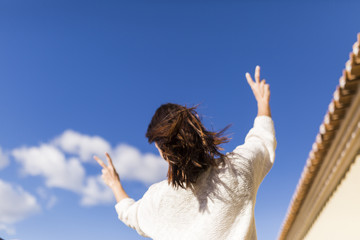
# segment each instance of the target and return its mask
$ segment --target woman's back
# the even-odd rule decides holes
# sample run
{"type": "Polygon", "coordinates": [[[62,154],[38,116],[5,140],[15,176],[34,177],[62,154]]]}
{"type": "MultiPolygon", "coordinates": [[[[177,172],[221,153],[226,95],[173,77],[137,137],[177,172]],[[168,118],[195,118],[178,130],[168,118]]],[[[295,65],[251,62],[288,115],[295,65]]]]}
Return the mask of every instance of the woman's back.
{"type": "Polygon", "coordinates": [[[271,118],[263,116],[255,118],[255,123],[246,138],[245,144],[238,146],[232,153],[228,153],[225,164],[218,167],[212,167],[203,173],[192,188],[173,188],[166,180],[151,186],[142,199],[137,202],[133,201],[118,203],[116,207],[119,217],[124,223],[136,229],[140,234],[157,239],[256,239],[256,233],[254,215],[254,209],[257,190],[261,182],[272,166],[276,144],[274,129],[271,118]]]}

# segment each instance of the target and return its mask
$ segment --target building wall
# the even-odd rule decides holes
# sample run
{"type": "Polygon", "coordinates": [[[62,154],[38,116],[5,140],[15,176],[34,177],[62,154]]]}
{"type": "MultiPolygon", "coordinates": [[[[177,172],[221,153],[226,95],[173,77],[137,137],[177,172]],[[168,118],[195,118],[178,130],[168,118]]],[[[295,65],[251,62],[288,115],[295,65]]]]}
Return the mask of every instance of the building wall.
{"type": "Polygon", "coordinates": [[[351,165],[349,170],[321,212],[308,232],[304,239],[309,240],[326,240],[337,239],[356,240],[360,239],[360,153],[355,158],[355,162],[351,165]]]}

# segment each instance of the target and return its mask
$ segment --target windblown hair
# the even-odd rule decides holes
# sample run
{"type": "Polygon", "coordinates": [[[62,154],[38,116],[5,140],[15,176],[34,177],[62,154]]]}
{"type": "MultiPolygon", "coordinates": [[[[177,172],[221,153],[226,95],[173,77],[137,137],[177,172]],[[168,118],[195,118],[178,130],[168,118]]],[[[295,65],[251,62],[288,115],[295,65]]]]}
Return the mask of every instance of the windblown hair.
{"type": "Polygon", "coordinates": [[[186,188],[195,183],[200,175],[211,166],[217,167],[224,162],[226,156],[219,151],[224,149],[218,145],[229,142],[229,138],[223,135],[226,130],[231,126],[229,125],[219,132],[212,132],[205,129],[198,116],[195,110],[197,106],[188,108],[177,104],[168,103],[160,106],[156,111],[148,127],[146,135],[150,144],[155,142],[162,152],[163,157],[169,164],[167,176],[169,185],[171,183],[175,188],[179,187],[186,188]]]}

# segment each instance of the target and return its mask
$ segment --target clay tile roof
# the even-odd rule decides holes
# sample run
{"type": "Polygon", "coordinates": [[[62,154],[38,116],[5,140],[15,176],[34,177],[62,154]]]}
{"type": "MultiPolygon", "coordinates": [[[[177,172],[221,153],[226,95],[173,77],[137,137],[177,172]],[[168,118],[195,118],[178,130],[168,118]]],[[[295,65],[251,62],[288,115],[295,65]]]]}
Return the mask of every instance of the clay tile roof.
{"type": "Polygon", "coordinates": [[[330,103],[322,124],[320,126],[319,131],[313,144],[304,168],[291,201],[279,235],[279,240],[285,239],[309,190],[316,175],[337,131],[358,88],[360,81],[360,33],[358,33],[356,41],[353,46],[353,50],[350,54],[349,59],[346,63],[342,75],[339,80],[339,84],[334,92],[332,101],[330,103]]]}

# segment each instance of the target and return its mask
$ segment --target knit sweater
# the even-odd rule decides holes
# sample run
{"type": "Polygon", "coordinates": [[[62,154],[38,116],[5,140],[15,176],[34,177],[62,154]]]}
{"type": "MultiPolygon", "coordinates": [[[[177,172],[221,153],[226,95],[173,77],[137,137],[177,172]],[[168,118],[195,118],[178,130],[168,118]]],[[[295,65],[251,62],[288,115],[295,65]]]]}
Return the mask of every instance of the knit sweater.
{"type": "Polygon", "coordinates": [[[199,177],[193,189],[174,188],[165,180],[152,185],[140,200],[136,201],[130,198],[126,198],[117,203],[115,207],[119,219],[128,226],[134,228],[140,235],[157,239],[211,240],[234,239],[257,239],[254,215],[254,210],[257,191],[260,184],[273,165],[275,154],[276,143],[274,126],[271,118],[266,116],[259,116],[255,118],[253,128],[248,132],[243,145],[238,146],[230,153],[226,153],[226,163],[220,167],[211,167],[199,177]]]}

